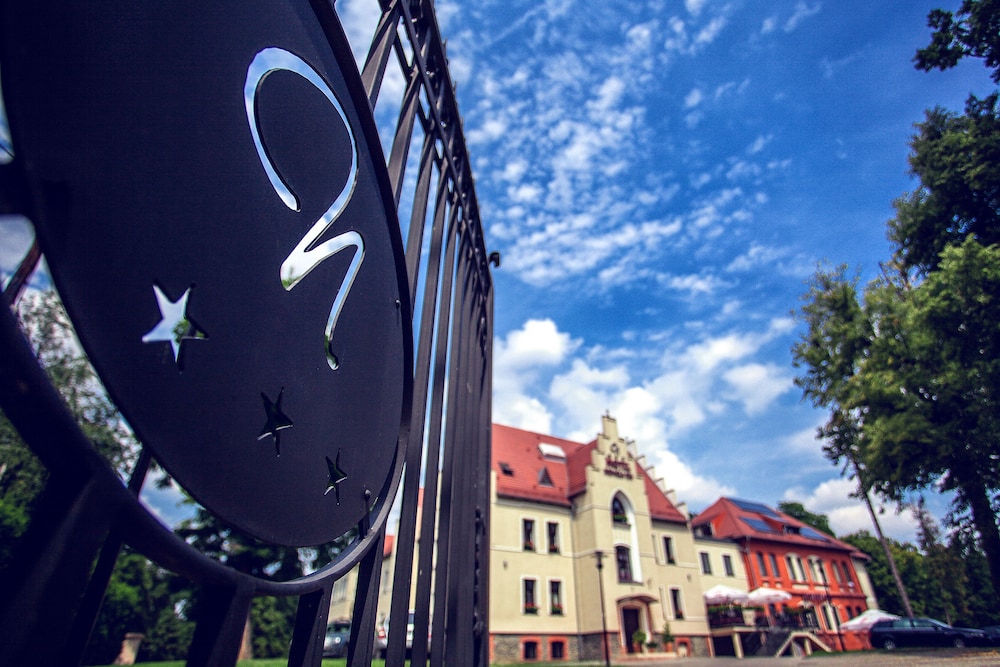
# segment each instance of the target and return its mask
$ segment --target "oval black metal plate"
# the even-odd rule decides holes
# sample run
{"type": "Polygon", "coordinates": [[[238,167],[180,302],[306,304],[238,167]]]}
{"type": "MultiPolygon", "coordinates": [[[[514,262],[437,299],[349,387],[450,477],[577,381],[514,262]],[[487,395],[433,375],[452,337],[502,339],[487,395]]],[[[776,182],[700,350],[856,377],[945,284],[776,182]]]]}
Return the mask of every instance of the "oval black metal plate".
{"type": "Polygon", "coordinates": [[[341,535],[364,517],[402,461],[397,453],[411,388],[411,319],[401,242],[384,162],[371,114],[346,42],[331,10],[320,20],[310,3],[269,1],[122,3],[97,0],[85,3],[6,3],[3,10],[2,80],[16,156],[31,188],[35,228],[55,281],[86,350],[117,405],[167,470],[205,507],[260,539],[290,546],[316,545],[341,535]],[[300,73],[278,66],[249,95],[264,153],[255,146],[244,89],[253,60],[266,49],[278,49],[302,65],[300,73]],[[310,272],[283,283],[282,265],[297,246],[306,253],[335,239],[362,240],[364,259],[353,267],[358,242],[323,257],[309,256],[310,272]],[[296,198],[299,211],[285,204],[264,168],[268,161],[296,198]],[[325,230],[313,226],[354,181],[342,211],[325,230]],[[326,331],[339,293],[344,299],[328,350],[326,331]],[[352,171],[352,136],[356,147],[356,171],[352,171]]]}

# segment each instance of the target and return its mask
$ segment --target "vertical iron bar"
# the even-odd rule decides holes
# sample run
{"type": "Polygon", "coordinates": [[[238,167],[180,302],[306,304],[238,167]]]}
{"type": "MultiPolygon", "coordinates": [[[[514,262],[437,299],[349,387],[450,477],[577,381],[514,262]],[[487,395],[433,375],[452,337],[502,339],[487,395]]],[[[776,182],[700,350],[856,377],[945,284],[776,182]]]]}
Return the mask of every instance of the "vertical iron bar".
{"type": "Polygon", "coordinates": [[[94,558],[106,538],[111,518],[100,502],[98,486],[92,475],[79,482],[52,474],[35,507],[31,524],[19,543],[15,557],[5,573],[0,616],[0,665],[57,664],[81,597],[86,588],[94,558]]]}
{"type": "Polygon", "coordinates": [[[376,30],[361,76],[364,87],[367,92],[371,108],[375,108],[388,59],[391,54],[393,45],[397,38],[396,29],[399,17],[399,0],[395,0],[383,12],[376,30]]]}
{"type": "MultiPolygon", "coordinates": [[[[423,457],[423,438],[430,377],[430,367],[437,299],[437,288],[439,279],[443,231],[447,192],[446,183],[442,181],[439,191],[427,267],[427,285],[425,289],[420,326],[415,374],[410,443],[407,449],[400,515],[399,530],[396,541],[396,555],[393,580],[394,590],[405,590],[407,595],[393,595],[390,614],[390,627],[399,618],[405,621],[409,603],[409,592],[413,576],[416,518],[418,510],[421,464],[423,457]]],[[[415,634],[425,634],[426,621],[421,625],[415,616],[414,621],[415,634]]],[[[403,658],[392,654],[393,660],[403,658]]]]}
{"type": "Polygon", "coordinates": [[[414,67],[410,72],[396,127],[396,131],[388,163],[388,167],[395,205],[398,208],[401,195],[406,165],[412,138],[412,133],[417,110],[419,106],[420,78],[418,70],[414,67]]]}
{"type": "MultiPolygon", "coordinates": [[[[120,526],[114,526],[102,549],[90,578],[89,584],[71,629],[68,634],[64,651],[60,660],[61,664],[79,664],[88,643],[99,614],[107,588],[116,565],[124,540],[124,534],[120,526]]],[[[139,495],[153,456],[144,447],[130,477],[128,487],[135,497],[139,495]]]]}
{"type": "Polygon", "coordinates": [[[288,667],[320,667],[323,656],[323,648],[329,611],[333,581],[326,581],[320,589],[312,593],[300,596],[298,604],[292,640],[289,654],[288,667]]]}
{"type": "MultiPolygon", "coordinates": [[[[448,375],[447,420],[444,431],[443,450],[444,463],[441,473],[441,493],[439,502],[438,557],[436,565],[434,610],[435,618],[442,618],[448,640],[455,640],[454,633],[449,626],[450,618],[448,604],[452,585],[450,564],[444,555],[450,556],[452,535],[452,504],[454,476],[456,465],[456,424],[458,416],[457,397],[460,382],[458,348],[462,322],[458,319],[450,331],[450,343],[448,375]]],[[[461,272],[466,238],[464,218],[455,244],[460,246],[456,263],[445,268],[455,275],[456,281],[462,280],[461,272]]],[[[435,635],[431,643],[431,659],[433,665],[441,664],[446,653],[445,638],[435,635]]],[[[462,284],[453,293],[452,318],[461,317],[462,284]]]]}
{"type": "MultiPolygon", "coordinates": [[[[370,667],[372,658],[374,633],[376,625],[376,616],[385,534],[384,528],[359,563],[356,595],[352,617],[351,636],[348,649],[347,667],[370,667]]],[[[405,625],[404,623],[402,636],[405,642],[405,625]]],[[[392,638],[388,637],[391,647],[392,638]]],[[[386,663],[403,665],[401,663],[386,663]]],[[[397,636],[401,635],[397,629],[397,636]]]]}
{"type": "Polygon", "coordinates": [[[237,660],[254,592],[254,585],[247,579],[240,578],[235,580],[233,586],[207,586],[202,589],[203,596],[199,598],[197,611],[198,617],[193,639],[188,651],[187,667],[231,667],[237,660]]]}
{"type": "MultiPolygon", "coordinates": [[[[432,577],[434,573],[434,550],[438,543],[437,536],[438,503],[440,478],[439,469],[441,446],[442,418],[444,414],[444,397],[447,363],[447,348],[449,337],[451,315],[450,306],[453,283],[453,269],[456,246],[454,228],[457,224],[458,208],[452,204],[446,236],[446,244],[439,300],[440,310],[435,341],[433,384],[429,416],[430,420],[427,442],[428,453],[425,468],[424,510],[421,520],[417,594],[415,605],[415,627],[431,627],[438,628],[431,637],[431,645],[444,627],[444,616],[434,616],[434,622],[430,623],[429,612],[432,602],[431,597],[432,577]]],[[[411,667],[424,667],[428,659],[428,639],[424,633],[415,633],[411,655],[411,667]]]]}
{"type": "MultiPolygon", "coordinates": [[[[406,250],[406,263],[410,289],[410,302],[415,305],[418,283],[418,275],[423,239],[423,234],[426,223],[427,206],[432,176],[436,162],[434,158],[434,147],[435,139],[433,134],[426,131],[421,155],[418,180],[416,186],[410,220],[406,250]]],[[[441,190],[439,186],[439,199],[441,195],[441,190]]]]}

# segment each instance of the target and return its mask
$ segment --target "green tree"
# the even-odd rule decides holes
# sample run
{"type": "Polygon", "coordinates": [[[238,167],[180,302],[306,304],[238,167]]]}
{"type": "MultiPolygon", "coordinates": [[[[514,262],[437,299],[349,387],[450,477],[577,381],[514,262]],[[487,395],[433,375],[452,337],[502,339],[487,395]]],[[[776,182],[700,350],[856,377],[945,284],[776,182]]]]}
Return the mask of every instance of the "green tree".
{"type": "Polygon", "coordinates": [[[926,614],[953,624],[959,619],[967,619],[971,616],[968,603],[970,598],[968,587],[968,578],[962,561],[958,558],[956,553],[940,542],[941,532],[936,521],[927,509],[922,499],[912,508],[918,520],[918,545],[924,556],[923,562],[924,576],[926,588],[923,592],[926,600],[926,614]]]}
{"type": "Polygon", "coordinates": [[[944,70],[954,67],[964,56],[982,58],[987,66],[994,70],[992,77],[995,82],[1000,83],[1000,3],[996,0],[964,0],[957,12],[935,9],[928,14],[928,26],[934,29],[930,46],[917,51],[914,61],[918,68],[927,71],[934,69],[944,70]]]}
{"type": "Polygon", "coordinates": [[[809,525],[831,536],[836,536],[829,524],[829,519],[827,515],[813,513],[806,509],[802,503],[791,501],[781,501],[777,506],[780,511],[809,525]]]}

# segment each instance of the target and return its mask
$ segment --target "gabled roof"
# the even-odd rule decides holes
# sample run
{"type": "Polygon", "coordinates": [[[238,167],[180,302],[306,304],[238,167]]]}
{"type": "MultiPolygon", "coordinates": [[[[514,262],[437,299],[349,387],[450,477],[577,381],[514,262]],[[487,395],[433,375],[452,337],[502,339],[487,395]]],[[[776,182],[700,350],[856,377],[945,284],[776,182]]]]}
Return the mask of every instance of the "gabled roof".
{"type": "Polygon", "coordinates": [[[677,509],[645,469],[640,468],[643,476],[646,493],[648,499],[650,516],[654,519],[672,522],[687,523],[687,517],[677,509]]]}
{"type": "Polygon", "coordinates": [[[759,502],[723,497],[698,514],[692,522],[692,526],[696,533],[710,525],[712,536],[733,539],[748,539],[773,542],[793,546],[851,552],[851,556],[865,556],[852,546],[834,538],[799,520],[759,502]]]}
{"type": "Polygon", "coordinates": [[[570,507],[567,462],[573,452],[582,446],[578,443],[494,423],[492,430],[492,468],[496,472],[497,492],[500,496],[570,507]],[[553,446],[559,448],[566,454],[566,458],[559,458],[553,446]],[[551,486],[547,485],[545,481],[551,481],[551,486]]]}
{"type": "MultiPolygon", "coordinates": [[[[587,471],[592,461],[592,453],[598,445],[596,440],[584,444],[494,423],[492,433],[492,467],[496,474],[498,496],[551,504],[567,507],[571,506],[571,498],[586,490],[587,471]],[[547,478],[551,486],[540,483],[547,478]]],[[[650,514],[653,519],[687,524],[687,517],[677,509],[647,471],[636,465],[643,479],[650,514]]]]}

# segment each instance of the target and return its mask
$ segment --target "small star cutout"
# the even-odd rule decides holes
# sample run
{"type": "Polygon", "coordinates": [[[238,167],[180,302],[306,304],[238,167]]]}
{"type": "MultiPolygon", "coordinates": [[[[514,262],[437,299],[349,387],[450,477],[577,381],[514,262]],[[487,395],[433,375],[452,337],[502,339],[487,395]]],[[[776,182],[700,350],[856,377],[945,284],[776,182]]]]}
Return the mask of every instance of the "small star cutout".
{"type": "Polygon", "coordinates": [[[161,316],[161,321],[152,329],[142,337],[142,343],[166,342],[170,343],[175,361],[180,366],[181,345],[184,340],[207,340],[207,334],[194,322],[188,317],[187,310],[188,299],[192,288],[187,289],[177,301],[171,301],[157,284],[153,288],[161,316]]]}
{"type": "Polygon", "coordinates": [[[332,461],[329,457],[325,457],[327,463],[329,475],[329,480],[324,495],[328,495],[331,490],[335,492],[338,506],[340,504],[339,493],[339,484],[346,480],[348,476],[340,467],[339,461],[340,457],[340,450],[338,450],[336,462],[332,461]]]}
{"type": "Polygon", "coordinates": [[[276,456],[280,457],[280,431],[291,428],[293,424],[292,420],[283,412],[281,405],[283,398],[284,387],[282,387],[276,401],[272,402],[266,394],[262,392],[260,395],[263,401],[264,408],[266,415],[266,421],[258,436],[257,440],[262,440],[268,436],[272,436],[276,451],[276,456]]]}

